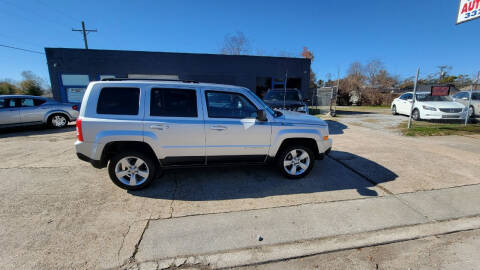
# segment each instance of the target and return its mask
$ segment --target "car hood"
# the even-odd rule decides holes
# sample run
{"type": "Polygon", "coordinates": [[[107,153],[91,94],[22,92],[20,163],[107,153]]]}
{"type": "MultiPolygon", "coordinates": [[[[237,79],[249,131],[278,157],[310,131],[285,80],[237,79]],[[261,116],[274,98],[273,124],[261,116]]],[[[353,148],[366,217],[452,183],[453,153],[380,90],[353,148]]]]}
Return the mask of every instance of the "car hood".
{"type": "Polygon", "coordinates": [[[317,125],[324,126],[328,126],[328,124],[323,120],[314,116],[303,113],[296,112],[285,110],[277,110],[280,111],[283,115],[275,118],[275,122],[281,122],[291,124],[317,125]]]}
{"type": "Polygon", "coordinates": [[[433,102],[424,102],[418,101],[419,104],[437,108],[463,108],[466,106],[460,103],[451,101],[433,102]]]}

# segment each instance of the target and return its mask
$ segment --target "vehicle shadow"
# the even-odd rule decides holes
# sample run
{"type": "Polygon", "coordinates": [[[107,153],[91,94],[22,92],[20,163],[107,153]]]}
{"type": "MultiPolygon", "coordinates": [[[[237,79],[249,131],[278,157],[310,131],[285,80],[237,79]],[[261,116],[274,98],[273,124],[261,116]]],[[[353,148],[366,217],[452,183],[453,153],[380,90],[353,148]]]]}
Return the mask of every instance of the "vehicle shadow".
{"type": "Polygon", "coordinates": [[[298,180],[290,180],[283,177],[277,169],[272,166],[227,167],[207,168],[197,168],[166,171],[163,177],[155,180],[147,189],[136,191],[128,191],[131,195],[159,199],[171,199],[187,201],[208,201],[253,198],[262,198],[274,196],[296,194],[311,194],[332,191],[354,189],[362,196],[378,196],[377,190],[371,188],[381,183],[395,180],[398,176],[386,168],[372,161],[353,154],[344,152],[332,151],[335,156],[344,160],[338,161],[329,157],[317,162],[309,176],[298,180]],[[349,163],[355,162],[364,167],[368,167],[378,175],[366,179],[342,164],[347,158],[349,163]],[[175,192],[172,191],[171,186],[175,186],[175,192]]]}
{"type": "Polygon", "coordinates": [[[333,135],[337,135],[345,133],[344,132],[343,130],[348,128],[348,126],[342,123],[332,120],[325,120],[325,122],[327,122],[329,129],[329,134],[333,135]]]}
{"type": "Polygon", "coordinates": [[[1,128],[0,131],[0,138],[6,138],[22,136],[40,135],[44,135],[61,133],[70,132],[75,130],[75,124],[70,123],[67,127],[55,129],[44,125],[28,126],[17,127],[1,128]]]}

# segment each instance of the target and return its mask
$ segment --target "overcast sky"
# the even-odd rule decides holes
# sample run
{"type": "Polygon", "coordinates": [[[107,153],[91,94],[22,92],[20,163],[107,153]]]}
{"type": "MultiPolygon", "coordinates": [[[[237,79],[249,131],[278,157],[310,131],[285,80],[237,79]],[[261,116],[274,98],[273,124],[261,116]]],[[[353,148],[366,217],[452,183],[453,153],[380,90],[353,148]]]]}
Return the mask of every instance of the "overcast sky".
{"type": "MultiPolygon", "coordinates": [[[[71,31],[72,27],[79,28],[81,20],[85,20],[87,28],[96,28],[99,32],[88,34],[89,47],[93,49],[108,49],[206,53],[219,53],[225,34],[241,31],[250,39],[253,54],[258,51],[268,55],[288,54],[299,55],[303,46],[307,46],[316,56],[312,66],[318,77],[324,79],[329,72],[336,78],[337,71],[344,73],[352,61],[366,62],[372,59],[381,59],[391,73],[399,75],[403,78],[414,76],[417,66],[422,67],[422,75],[437,72],[439,65],[451,65],[454,73],[473,74],[480,70],[480,59],[478,55],[480,19],[455,26],[458,0],[420,0],[384,1],[377,0],[363,1],[355,0],[289,1],[281,0],[269,1],[251,0],[233,1],[185,1],[179,0],[159,1],[41,0],[0,0],[0,44],[42,52],[44,47],[83,48],[81,33],[71,31]]],[[[0,47],[0,79],[7,78],[19,79],[21,71],[30,70],[48,80],[48,74],[45,55],[0,47]]]]}

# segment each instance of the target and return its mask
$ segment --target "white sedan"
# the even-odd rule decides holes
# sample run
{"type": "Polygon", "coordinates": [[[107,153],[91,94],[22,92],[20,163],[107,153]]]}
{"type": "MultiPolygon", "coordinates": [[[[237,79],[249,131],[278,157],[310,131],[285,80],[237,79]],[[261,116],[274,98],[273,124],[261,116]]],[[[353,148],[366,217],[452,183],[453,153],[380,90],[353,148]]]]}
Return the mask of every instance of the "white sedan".
{"type": "MultiPolygon", "coordinates": [[[[427,120],[432,119],[464,119],[466,115],[466,110],[464,105],[454,101],[448,96],[431,96],[430,92],[416,92],[416,101],[412,112],[412,119],[416,120],[425,119],[427,120]]],[[[413,94],[411,91],[403,94],[399,97],[393,100],[391,107],[393,115],[400,114],[409,116],[412,104],[413,94]]]]}

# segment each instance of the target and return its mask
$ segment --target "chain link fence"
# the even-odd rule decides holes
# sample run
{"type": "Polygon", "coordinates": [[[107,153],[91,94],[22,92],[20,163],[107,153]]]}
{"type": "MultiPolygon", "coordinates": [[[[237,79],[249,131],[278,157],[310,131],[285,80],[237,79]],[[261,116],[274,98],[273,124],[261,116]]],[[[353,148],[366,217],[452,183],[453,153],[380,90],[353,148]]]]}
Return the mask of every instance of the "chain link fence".
{"type": "Polygon", "coordinates": [[[330,114],[333,116],[335,115],[335,111],[337,99],[337,94],[338,92],[336,87],[321,87],[312,90],[312,96],[310,110],[310,114],[314,115],[321,114],[323,115],[330,114]]]}

